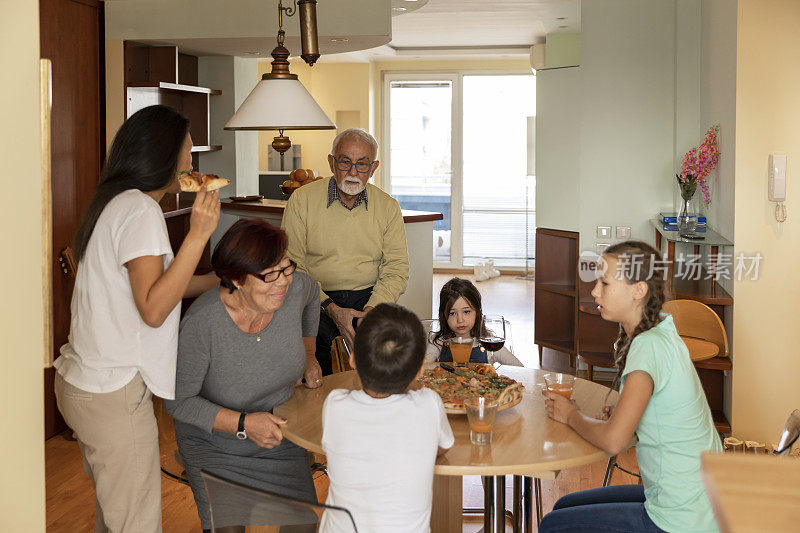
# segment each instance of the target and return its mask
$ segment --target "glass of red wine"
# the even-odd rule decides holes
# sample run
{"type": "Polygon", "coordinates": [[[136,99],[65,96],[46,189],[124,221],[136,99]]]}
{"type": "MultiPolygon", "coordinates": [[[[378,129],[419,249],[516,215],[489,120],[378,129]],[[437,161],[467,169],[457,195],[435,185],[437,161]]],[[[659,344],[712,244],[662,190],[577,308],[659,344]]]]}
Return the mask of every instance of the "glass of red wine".
{"type": "Polygon", "coordinates": [[[484,315],[482,318],[482,323],[479,340],[482,346],[488,353],[488,360],[489,364],[494,364],[494,353],[498,351],[504,346],[506,339],[505,321],[503,315],[484,315]]]}

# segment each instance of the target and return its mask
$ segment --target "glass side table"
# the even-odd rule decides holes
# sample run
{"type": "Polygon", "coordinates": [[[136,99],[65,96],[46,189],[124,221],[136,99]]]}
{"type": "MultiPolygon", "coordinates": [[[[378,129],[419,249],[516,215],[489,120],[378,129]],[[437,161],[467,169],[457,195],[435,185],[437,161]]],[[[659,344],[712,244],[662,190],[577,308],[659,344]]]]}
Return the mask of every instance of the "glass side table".
{"type": "Polygon", "coordinates": [[[683,243],[693,245],[695,254],[700,254],[701,246],[710,247],[710,260],[712,264],[717,262],[720,247],[731,247],[735,244],[710,228],[705,233],[697,233],[705,238],[696,240],[681,237],[678,231],[670,231],[663,229],[662,223],[656,219],[651,219],[650,223],[654,227],[655,231],[656,248],[661,252],[663,239],[666,239],[667,243],[668,277],[670,286],[673,282],[675,255],[675,247],[676,243],[683,243]]]}

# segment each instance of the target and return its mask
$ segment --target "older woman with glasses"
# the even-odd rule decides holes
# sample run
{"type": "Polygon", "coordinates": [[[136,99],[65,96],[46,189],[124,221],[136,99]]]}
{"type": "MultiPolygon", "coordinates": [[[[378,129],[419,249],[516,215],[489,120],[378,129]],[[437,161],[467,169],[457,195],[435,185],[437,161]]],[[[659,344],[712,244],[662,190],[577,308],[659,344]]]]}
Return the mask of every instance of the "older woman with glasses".
{"type": "MultiPolygon", "coordinates": [[[[200,471],[204,469],[221,477],[250,486],[293,497],[317,501],[305,450],[282,438],[281,427],[286,421],[272,414],[273,407],[287,400],[304,379],[308,389],[321,386],[321,371],[315,357],[316,336],[319,318],[319,286],[309,275],[295,270],[296,265],[286,257],[287,238],[284,232],[259,218],[236,222],[219,242],[212,255],[212,265],[222,285],[200,296],[187,311],[180,328],[175,399],[166,403],[168,412],[175,418],[176,437],[204,530],[211,530],[208,502],[200,471]]],[[[237,524],[218,524],[235,527],[224,531],[243,531],[248,518],[244,515],[237,524]]]]}

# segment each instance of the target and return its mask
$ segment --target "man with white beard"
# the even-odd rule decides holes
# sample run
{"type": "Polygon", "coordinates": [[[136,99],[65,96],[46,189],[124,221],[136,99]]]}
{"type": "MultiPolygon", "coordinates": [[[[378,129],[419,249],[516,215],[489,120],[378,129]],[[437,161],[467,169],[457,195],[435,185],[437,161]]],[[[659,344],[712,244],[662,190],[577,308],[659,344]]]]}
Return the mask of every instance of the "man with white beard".
{"type": "Polygon", "coordinates": [[[373,136],[361,129],[348,129],[336,135],[328,160],[333,176],[328,180],[318,180],[295,190],[287,204],[281,225],[289,237],[287,256],[320,283],[321,316],[316,343],[316,357],[325,375],[331,373],[331,343],[339,333],[353,347],[354,323],[379,303],[394,302],[406,291],[409,274],[409,262],[403,217],[398,202],[382,190],[368,182],[379,165],[377,158],[378,145],[373,136]]]}

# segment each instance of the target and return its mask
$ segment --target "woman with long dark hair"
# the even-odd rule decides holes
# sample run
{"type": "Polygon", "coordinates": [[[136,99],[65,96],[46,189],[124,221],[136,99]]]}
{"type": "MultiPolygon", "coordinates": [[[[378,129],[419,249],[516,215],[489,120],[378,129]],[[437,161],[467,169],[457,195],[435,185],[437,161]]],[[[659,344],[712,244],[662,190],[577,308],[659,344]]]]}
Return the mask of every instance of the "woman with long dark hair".
{"type": "Polygon", "coordinates": [[[111,146],[95,195],[76,235],[75,249],[78,268],[71,306],[72,318],[69,338],[56,362],[55,390],[59,409],[78,438],[86,470],[96,489],[96,531],[133,532],[161,531],[161,489],[157,426],[152,407],[152,394],[170,399],[174,397],[180,301],[184,297],[198,296],[219,283],[215,275],[197,276],[193,274],[207,242],[219,220],[218,191],[197,193],[190,219],[190,231],[174,257],[159,200],[166,194],[179,192],[178,174],[192,169],[189,121],[173,108],[157,105],[138,110],[121,126],[111,146]]]}

